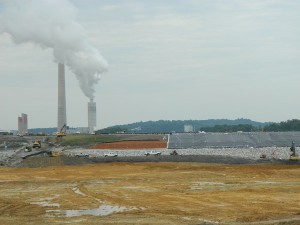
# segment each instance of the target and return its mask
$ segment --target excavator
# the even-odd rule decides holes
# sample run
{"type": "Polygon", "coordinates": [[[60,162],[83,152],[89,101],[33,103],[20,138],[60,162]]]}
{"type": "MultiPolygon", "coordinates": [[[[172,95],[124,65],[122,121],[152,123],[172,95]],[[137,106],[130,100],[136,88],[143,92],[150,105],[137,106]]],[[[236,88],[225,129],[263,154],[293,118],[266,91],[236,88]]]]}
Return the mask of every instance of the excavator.
{"type": "Polygon", "coordinates": [[[63,132],[63,130],[66,126],[66,124],[64,124],[62,128],[61,128],[59,132],[56,132],[56,137],[60,138],[64,136],[66,136],[66,134],[67,133],[63,132]]]}
{"type": "Polygon", "coordinates": [[[50,157],[56,157],[60,156],[60,153],[57,151],[49,151],[48,154],[50,157]]]}
{"type": "Polygon", "coordinates": [[[41,141],[34,141],[32,145],[32,148],[41,148],[41,141]]]}

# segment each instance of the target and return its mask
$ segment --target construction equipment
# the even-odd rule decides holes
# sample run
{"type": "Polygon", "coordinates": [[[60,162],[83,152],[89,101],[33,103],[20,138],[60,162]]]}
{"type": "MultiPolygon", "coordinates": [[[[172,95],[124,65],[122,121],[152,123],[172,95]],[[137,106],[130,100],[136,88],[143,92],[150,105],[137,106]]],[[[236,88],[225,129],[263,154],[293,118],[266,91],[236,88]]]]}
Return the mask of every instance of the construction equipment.
{"type": "Polygon", "coordinates": [[[150,152],[145,152],[146,157],[147,156],[154,155],[156,156],[161,155],[161,152],[157,151],[148,151],[150,152]]]}
{"type": "Polygon", "coordinates": [[[175,150],[171,152],[170,155],[178,155],[177,151],[175,150]]]}
{"type": "Polygon", "coordinates": [[[60,137],[66,136],[66,134],[67,133],[63,132],[63,130],[66,126],[66,124],[64,124],[62,128],[61,128],[59,132],[56,132],[56,137],[62,138],[60,137]]]}
{"type": "Polygon", "coordinates": [[[267,157],[266,154],[261,154],[260,157],[260,159],[265,159],[267,157]]]}
{"type": "Polygon", "coordinates": [[[109,153],[105,153],[104,156],[105,157],[116,157],[119,155],[117,153],[111,152],[107,152],[109,153]]]}
{"type": "Polygon", "coordinates": [[[32,145],[32,148],[41,148],[41,141],[34,141],[32,145]]]}
{"type": "Polygon", "coordinates": [[[25,147],[25,152],[31,152],[32,150],[32,146],[29,145],[25,147]]]}
{"type": "Polygon", "coordinates": [[[290,160],[293,161],[298,161],[299,159],[299,157],[297,156],[290,156],[290,160]]]}
{"type": "Polygon", "coordinates": [[[57,151],[50,151],[49,154],[50,157],[55,157],[60,156],[60,153],[57,151]]]}
{"type": "Polygon", "coordinates": [[[26,156],[22,156],[23,159],[27,159],[26,158],[38,155],[47,154],[47,151],[39,151],[29,154],[24,155],[26,156]]]}
{"type": "Polygon", "coordinates": [[[290,160],[293,161],[298,161],[299,159],[297,154],[296,153],[295,144],[292,140],[292,147],[291,145],[290,150],[292,153],[290,156],[290,160]]]}

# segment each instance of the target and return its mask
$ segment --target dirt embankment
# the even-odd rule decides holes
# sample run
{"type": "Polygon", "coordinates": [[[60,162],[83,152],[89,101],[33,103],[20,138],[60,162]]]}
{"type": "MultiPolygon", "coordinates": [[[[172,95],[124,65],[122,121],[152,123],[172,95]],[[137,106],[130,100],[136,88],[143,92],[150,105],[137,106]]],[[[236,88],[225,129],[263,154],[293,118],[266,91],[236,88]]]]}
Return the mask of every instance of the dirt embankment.
{"type": "Polygon", "coordinates": [[[161,148],[166,148],[167,146],[167,142],[163,141],[156,141],[152,140],[150,141],[121,141],[109,143],[105,143],[97,144],[95,145],[90,147],[90,149],[142,149],[161,148]]]}

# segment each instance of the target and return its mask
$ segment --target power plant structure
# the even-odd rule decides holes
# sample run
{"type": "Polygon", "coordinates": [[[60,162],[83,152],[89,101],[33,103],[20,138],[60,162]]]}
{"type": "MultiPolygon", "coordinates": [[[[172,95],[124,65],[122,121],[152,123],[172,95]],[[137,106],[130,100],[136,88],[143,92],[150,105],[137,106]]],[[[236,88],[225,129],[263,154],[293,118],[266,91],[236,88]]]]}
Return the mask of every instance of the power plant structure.
{"type": "Polygon", "coordinates": [[[23,135],[27,133],[28,133],[28,118],[27,114],[22,113],[20,118],[19,116],[18,119],[18,133],[23,135]]]}
{"type": "MultiPolygon", "coordinates": [[[[58,101],[57,128],[57,132],[66,134],[67,126],[66,105],[66,101],[65,80],[65,65],[62,63],[58,63],[58,101]]],[[[90,102],[88,102],[88,133],[94,134],[94,133],[96,126],[96,101],[95,103],[91,97],[90,102]]]]}
{"type": "Polygon", "coordinates": [[[194,128],[193,125],[189,125],[187,124],[185,125],[184,126],[184,132],[194,132],[194,128]]]}
{"type": "Polygon", "coordinates": [[[67,122],[66,109],[66,101],[65,82],[65,68],[64,64],[60,63],[58,63],[58,108],[57,127],[57,131],[66,133],[67,122]]]}
{"type": "Polygon", "coordinates": [[[95,130],[96,126],[96,103],[92,101],[94,100],[92,99],[91,98],[89,103],[88,101],[88,129],[90,134],[93,134],[95,130]]]}

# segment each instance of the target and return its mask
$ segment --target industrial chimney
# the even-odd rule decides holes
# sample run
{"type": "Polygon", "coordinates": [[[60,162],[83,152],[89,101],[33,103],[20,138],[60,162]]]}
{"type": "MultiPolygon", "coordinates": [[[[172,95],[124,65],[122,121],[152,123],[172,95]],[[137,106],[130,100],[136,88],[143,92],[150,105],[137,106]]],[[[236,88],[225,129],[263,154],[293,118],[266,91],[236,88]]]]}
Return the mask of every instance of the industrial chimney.
{"type": "Polygon", "coordinates": [[[58,131],[66,132],[67,119],[66,116],[66,103],[65,84],[65,68],[64,64],[60,63],[58,63],[58,108],[57,127],[57,131],[60,132],[58,131]]]}
{"type": "Polygon", "coordinates": [[[91,98],[89,103],[88,101],[88,127],[89,133],[93,134],[94,132],[94,130],[96,126],[96,103],[92,101],[94,100],[92,99],[91,98]]]}

